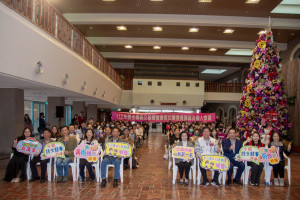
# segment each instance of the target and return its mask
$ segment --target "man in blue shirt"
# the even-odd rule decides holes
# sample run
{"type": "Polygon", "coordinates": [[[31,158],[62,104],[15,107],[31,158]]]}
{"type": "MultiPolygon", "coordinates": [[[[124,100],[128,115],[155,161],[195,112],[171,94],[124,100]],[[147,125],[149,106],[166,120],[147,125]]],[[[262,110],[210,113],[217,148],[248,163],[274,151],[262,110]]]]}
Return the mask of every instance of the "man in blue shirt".
{"type": "Polygon", "coordinates": [[[241,141],[237,139],[237,134],[235,130],[236,129],[231,128],[229,131],[228,135],[228,139],[225,139],[222,143],[222,144],[224,155],[225,156],[230,160],[230,167],[228,171],[227,170],[228,179],[226,183],[226,185],[227,185],[231,184],[232,180],[231,180],[234,166],[238,167],[238,169],[236,175],[233,180],[233,182],[239,185],[242,185],[240,179],[245,167],[244,163],[240,161],[235,160],[236,153],[237,154],[238,154],[242,146],[242,142],[241,141]]]}

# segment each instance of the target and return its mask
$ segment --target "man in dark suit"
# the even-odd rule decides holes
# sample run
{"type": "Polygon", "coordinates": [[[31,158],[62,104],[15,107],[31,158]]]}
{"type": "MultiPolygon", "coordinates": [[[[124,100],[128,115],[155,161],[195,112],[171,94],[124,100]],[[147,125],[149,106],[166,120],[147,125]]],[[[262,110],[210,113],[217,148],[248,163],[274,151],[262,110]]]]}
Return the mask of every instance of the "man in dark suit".
{"type": "Polygon", "coordinates": [[[234,130],[233,128],[229,130],[228,136],[229,138],[223,141],[222,144],[224,155],[225,156],[230,160],[230,167],[228,171],[227,170],[228,179],[226,183],[226,185],[232,184],[231,183],[232,181],[231,180],[234,166],[238,167],[238,169],[235,177],[233,180],[233,182],[239,185],[242,185],[240,179],[245,167],[243,162],[235,160],[235,155],[238,154],[242,146],[242,142],[241,141],[237,139],[237,135],[235,129],[234,130]]]}

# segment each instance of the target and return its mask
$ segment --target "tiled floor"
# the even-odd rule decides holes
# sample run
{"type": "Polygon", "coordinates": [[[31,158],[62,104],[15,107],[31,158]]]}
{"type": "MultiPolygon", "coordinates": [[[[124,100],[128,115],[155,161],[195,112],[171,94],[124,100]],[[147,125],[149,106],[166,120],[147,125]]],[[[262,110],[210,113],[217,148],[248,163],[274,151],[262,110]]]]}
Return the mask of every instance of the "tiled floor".
{"type": "MultiPolygon", "coordinates": [[[[165,139],[158,133],[151,133],[148,140],[145,141],[143,147],[138,150],[137,155],[140,165],[140,169],[126,170],[124,176],[124,183],[115,188],[112,187],[112,171],[109,175],[108,184],[107,188],[101,188],[100,183],[90,182],[78,183],[80,182],[59,183],[59,184],[52,182],[41,184],[38,182],[30,183],[26,182],[20,183],[9,183],[0,181],[0,199],[89,199],[160,199],[219,199],[286,199],[300,199],[300,172],[299,168],[300,162],[300,155],[296,154],[292,155],[292,186],[282,187],[266,186],[262,184],[258,187],[248,186],[233,186],[217,188],[213,186],[209,186],[202,188],[196,185],[183,186],[178,184],[172,185],[172,170],[168,170],[168,162],[163,159],[165,139]]],[[[0,161],[0,175],[3,177],[5,169],[8,159],[0,161]]]]}

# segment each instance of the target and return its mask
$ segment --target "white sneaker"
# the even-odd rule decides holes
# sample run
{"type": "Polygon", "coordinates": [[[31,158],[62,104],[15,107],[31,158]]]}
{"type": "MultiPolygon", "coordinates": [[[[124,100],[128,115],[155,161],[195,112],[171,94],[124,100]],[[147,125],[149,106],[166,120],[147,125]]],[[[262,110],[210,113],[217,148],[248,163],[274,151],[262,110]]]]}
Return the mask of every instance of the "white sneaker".
{"type": "Polygon", "coordinates": [[[278,178],[274,178],[274,184],[275,186],[279,186],[279,179],[278,178]]]}
{"type": "Polygon", "coordinates": [[[13,184],[16,180],[16,178],[13,178],[11,181],[13,184]]]}
{"type": "Polygon", "coordinates": [[[280,178],[280,186],[283,187],[284,185],[284,178],[280,178]]]}
{"type": "Polygon", "coordinates": [[[15,183],[17,183],[21,181],[21,179],[20,178],[16,178],[15,183]]]}

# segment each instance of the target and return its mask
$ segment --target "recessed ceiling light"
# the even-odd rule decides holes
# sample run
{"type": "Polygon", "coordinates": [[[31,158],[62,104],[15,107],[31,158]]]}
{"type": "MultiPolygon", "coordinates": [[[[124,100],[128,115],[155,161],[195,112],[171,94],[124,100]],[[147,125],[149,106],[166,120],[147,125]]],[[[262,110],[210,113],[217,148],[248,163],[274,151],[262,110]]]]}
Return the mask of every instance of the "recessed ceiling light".
{"type": "Polygon", "coordinates": [[[128,49],[133,47],[130,45],[125,45],[125,48],[129,48],[128,49]]]}
{"type": "Polygon", "coordinates": [[[252,54],[252,50],[250,49],[232,49],[228,50],[225,54],[226,55],[234,55],[247,56],[251,56],[252,54]]]}
{"type": "Polygon", "coordinates": [[[161,49],[161,46],[153,46],[153,49],[161,49]]]}
{"type": "Polygon", "coordinates": [[[162,27],[158,26],[154,27],[153,26],[153,31],[162,31],[162,27]]]}
{"type": "Polygon", "coordinates": [[[230,34],[234,32],[234,30],[232,29],[225,29],[223,33],[230,34]]]}
{"type": "Polygon", "coordinates": [[[126,31],[127,29],[127,27],[125,26],[117,26],[117,30],[122,31],[126,31]]]}
{"type": "Polygon", "coordinates": [[[198,2],[205,3],[209,3],[213,1],[211,0],[198,0],[198,2]]]}
{"type": "Polygon", "coordinates": [[[189,47],[182,47],[181,50],[189,50],[189,47]]]}
{"type": "Polygon", "coordinates": [[[209,74],[221,74],[226,71],[228,70],[222,69],[207,69],[203,71],[200,73],[209,74]]]}
{"type": "Polygon", "coordinates": [[[215,48],[210,48],[209,51],[217,51],[217,49],[215,48]]]}
{"type": "Polygon", "coordinates": [[[93,28],[93,27],[89,27],[91,31],[93,28]]]}
{"type": "Polygon", "coordinates": [[[116,0],[101,0],[103,1],[107,1],[107,2],[111,1],[111,2],[116,0]]]}
{"type": "Polygon", "coordinates": [[[262,31],[258,32],[258,36],[259,35],[266,33],[266,31],[262,31]]]}
{"type": "Polygon", "coordinates": [[[198,32],[199,30],[199,28],[193,28],[195,27],[191,28],[190,27],[189,32],[198,32]]]}
{"type": "Polygon", "coordinates": [[[246,3],[252,4],[256,4],[259,3],[260,0],[247,0],[246,3]]]}
{"type": "Polygon", "coordinates": [[[149,0],[152,1],[157,2],[162,1],[164,0],[149,0]]]}

